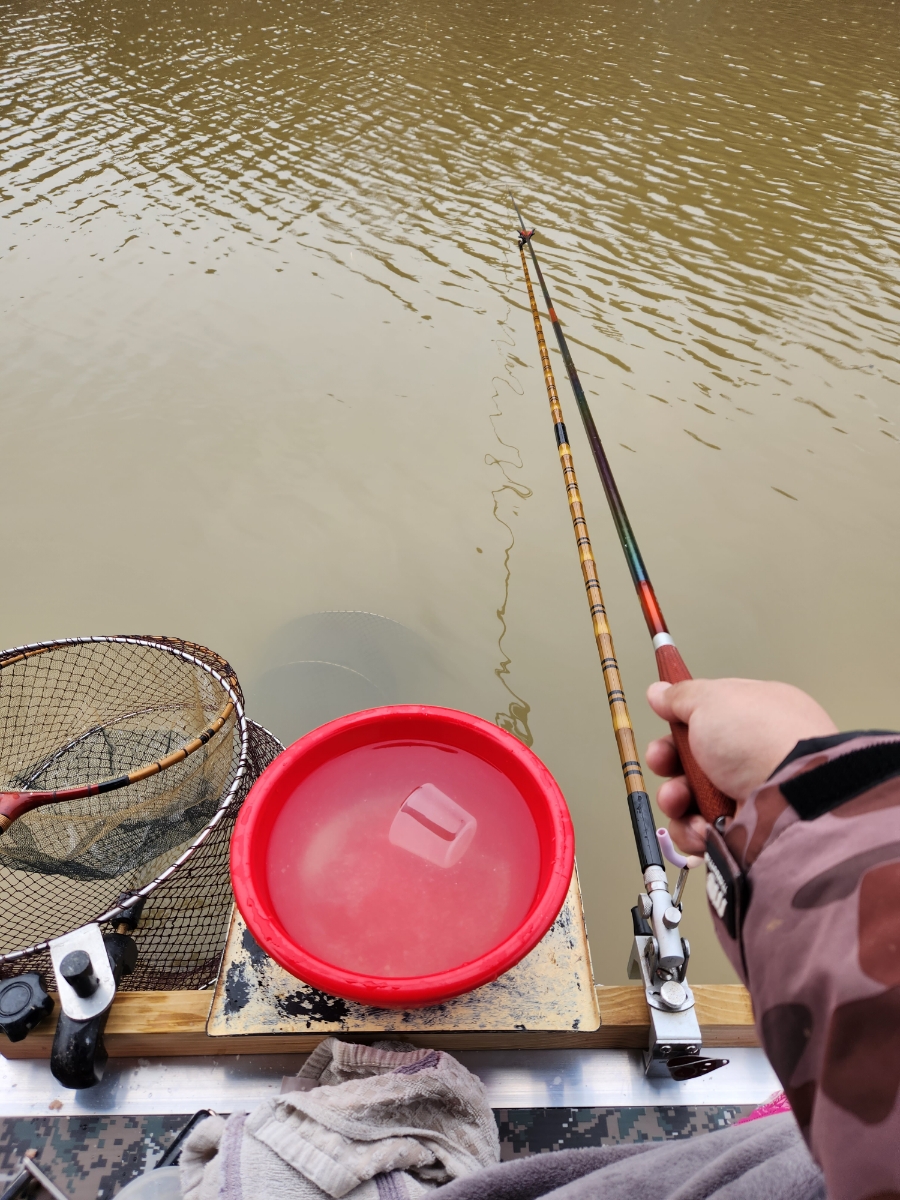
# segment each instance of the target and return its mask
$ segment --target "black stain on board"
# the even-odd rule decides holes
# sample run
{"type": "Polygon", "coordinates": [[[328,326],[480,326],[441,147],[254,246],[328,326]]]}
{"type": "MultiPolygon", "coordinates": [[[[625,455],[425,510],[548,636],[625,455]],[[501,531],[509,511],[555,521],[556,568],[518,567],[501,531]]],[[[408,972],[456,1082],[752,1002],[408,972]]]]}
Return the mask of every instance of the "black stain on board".
{"type": "Polygon", "coordinates": [[[349,1012],[349,1005],[342,999],[315,989],[309,989],[274,997],[275,1005],[280,1014],[284,1016],[307,1018],[308,1024],[319,1022],[332,1023],[344,1020],[349,1012]]]}
{"type": "Polygon", "coordinates": [[[237,961],[229,967],[226,974],[224,1011],[226,1015],[234,1015],[240,1012],[247,1004],[250,998],[250,984],[246,977],[243,963],[237,961]]]}
{"type": "Polygon", "coordinates": [[[249,929],[245,928],[242,935],[242,947],[248,956],[253,967],[258,968],[264,965],[268,957],[265,952],[256,941],[249,929]]]}

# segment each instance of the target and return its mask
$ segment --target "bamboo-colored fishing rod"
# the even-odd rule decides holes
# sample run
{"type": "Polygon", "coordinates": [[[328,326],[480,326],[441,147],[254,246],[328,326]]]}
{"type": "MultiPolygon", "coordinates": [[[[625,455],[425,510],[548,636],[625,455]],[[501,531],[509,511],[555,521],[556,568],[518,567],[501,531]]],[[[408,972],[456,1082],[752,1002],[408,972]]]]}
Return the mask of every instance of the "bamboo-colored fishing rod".
{"type": "MultiPolygon", "coordinates": [[[[642,557],[588,403],[533,247],[533,229],[527,229],[515,199],[509,192],[519,223],[520,252],[527,272],[524,248],[527,244],[593,455],[648,628],[652,638],[660,680],[672,683],[688,680],[692,677],[669,632],[642,557]]],[[[687,725],[673,721],[670,726],[681,763],[701,813],[710,822],[734,812],[734,802],[714,786],[696,762],[689,744],[687,725]]],[[[529,279],[529,292],[534,300],[529,279]]]]}
{"type": "Polygon", "coordinates": [[[519,245],[524,275],[535,328],[561,466],[597,645],[608,699],[616,742],[626,787],[629,808],[642,869],[645,873],[650,866],[662,867],[663,863],[637,749],[636,740],[627,705],[606,612],[565,424],[525,255],[526,236],[520,236],[519,245]]]}

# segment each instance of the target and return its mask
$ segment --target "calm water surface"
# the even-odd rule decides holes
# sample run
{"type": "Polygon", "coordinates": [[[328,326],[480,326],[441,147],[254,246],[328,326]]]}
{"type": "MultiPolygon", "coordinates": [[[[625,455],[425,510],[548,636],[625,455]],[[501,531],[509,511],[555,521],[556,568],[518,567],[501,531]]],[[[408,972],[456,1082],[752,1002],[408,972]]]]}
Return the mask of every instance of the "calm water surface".
{"type": "MultiPolygon", "coordinates": [[[[504,191],[512,183],[532,223],[611,459],[671,627],[695,673],[784,677],[815,692],[844,727],[900,726],[898,487],[900,480],[900,20],[888,0],[662,0],[456,3],[240,0],[227,4],[5,0],[0,6],[0,382],[3,645],[82,632],[163,631],[201,640],[231,657],[245,684],[250,710],[287,738],[338,712],[396,699],[455,704],[501,722],[532,744],[559,778],[574,813],[596,974],[607,983],[623,979],[638,873],[504,191]]],[[[652,653],[569,396],[563,395],[620,658],[641,742],[658,729],[641,695],[653,676],[652,653]]],[[[696,982],[728,979],[694,881],[687,901],[696,982]]]]}

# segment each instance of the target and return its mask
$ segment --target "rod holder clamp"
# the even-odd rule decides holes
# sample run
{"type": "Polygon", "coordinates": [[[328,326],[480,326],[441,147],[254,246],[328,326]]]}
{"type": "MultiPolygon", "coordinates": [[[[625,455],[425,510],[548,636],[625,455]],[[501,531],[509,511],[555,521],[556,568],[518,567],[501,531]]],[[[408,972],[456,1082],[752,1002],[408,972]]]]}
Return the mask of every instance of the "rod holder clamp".
{"type": "Polygon", "coordinates": [[[59,973],[81,999],[86,999],[93,995],[100,985],[99,979],[95,973],[90,956],[85,950],[78,949],[68,952],[61,961],[59,968],[59,973]]]}
{"type": "Polygon", "coordinates": [[[65,1014],[75,1021],[87,1020],[105,1011],[112,1002],[116,989],[116,983],[99,925],[89,924],[51,941],[50,954],[56,978],[60,1004],[65,1014]],[[74,979],[67,974],[67,968],[75,971],[74,979]],[[87,974],[82,974],[81,970],[86,964],[87,974]]]}

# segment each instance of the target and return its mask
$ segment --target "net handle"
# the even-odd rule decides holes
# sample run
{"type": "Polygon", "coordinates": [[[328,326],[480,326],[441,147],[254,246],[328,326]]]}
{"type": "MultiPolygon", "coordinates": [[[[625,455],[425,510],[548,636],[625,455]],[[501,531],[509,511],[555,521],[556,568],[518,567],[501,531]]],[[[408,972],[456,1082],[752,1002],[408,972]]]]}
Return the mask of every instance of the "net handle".
{"type": "Polygon", "coordinates": [[[229,699],[214,719],[202,732],[183,746],[155,762],[143,765],[129,773],[99,782],[46,791],[32,791],[0,792],[0,834],[6,831],[14,821],[26,813],[40,807],[114,791],[158,774],[181,762],[207,744],[224,726],[235,711],[235,704],[229,699]]]}

